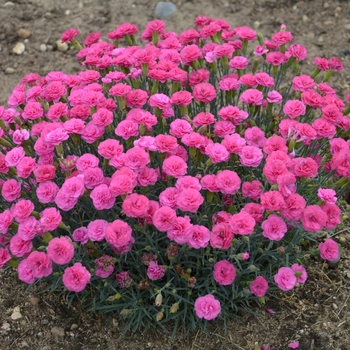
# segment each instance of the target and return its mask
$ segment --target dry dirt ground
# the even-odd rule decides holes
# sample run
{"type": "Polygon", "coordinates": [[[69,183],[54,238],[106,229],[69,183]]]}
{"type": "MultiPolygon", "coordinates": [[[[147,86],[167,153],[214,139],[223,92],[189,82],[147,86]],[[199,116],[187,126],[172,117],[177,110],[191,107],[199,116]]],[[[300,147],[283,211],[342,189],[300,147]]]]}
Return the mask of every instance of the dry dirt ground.
{"type": "MultiPolygon", "coordinates": [[[[350,266],[349,249],[350,245],[349,220],[345,218],[344,225],[338,229],[334,237],[343,246],[342,259],[337,269],[331,270],[317,258],[311,258],[308,264],[309,280],[301,289],[280,296],[280,300],[269,301],[265,308],[274,310],[273,315],[264,309],[255,309],[260,315],[241,315],[241,322],[230,322],[225,333],[223,328],[210,329],[210,336],[199,331],[182,340],[180,332],[172,342],[168,335],[161,331],[150,331],[120,340],[122,324],[115,317],[107,326],[97,316],[78,313],[74,308],[68,308],[63,299],[51,294],[38,294],[45,286],[38,286],[26,292],[26,286],[18,282],[14,271],[0,272],[0,349],[7,349],[64,350],[111,349],[155,349],[162,350],[201,349],[261,349],[263,345],[270,345],[269,349],[287,349],[290,342],[299,340],[301,350],[324,349],[350,350],[350,266]],[[16,321],[11,318],[17,310],[20,314],[16,321]]],[[[70,27],[78,28],[84,36],[96,31],[107,33],[123,22],[131,22],[143,28],[147,21],[154,19],[155,0],[0,0],[0,104],[5,104],[12,89],[29,72],[47,73],[52,70],[73,73],[79,71],[79,65],[75,58],[75,50],[63,52],[56,50],[55,44],[62,32],[70,27]],[[25,43],[25,52],[19,56],[11,51],[18,41],[25,43]],[[44,44],[47,51],[42,51],[44,44]]],[[[197,15],[203,14],[215,18],[224,18],[233,26],[249,25],[268,37],[279,29],[280,23],[285,23],[298,42],[306,46],[309,52],[308,65],[315,56],[326,57],[338,56],[344,62],[345,70],[333,76],[331,82],[341,97],[350,92],[350,1],[294,0],[191,0],[175,1],[178,11],[165,21],[168,29],[179,32],[189,28],[197,15]]]]}

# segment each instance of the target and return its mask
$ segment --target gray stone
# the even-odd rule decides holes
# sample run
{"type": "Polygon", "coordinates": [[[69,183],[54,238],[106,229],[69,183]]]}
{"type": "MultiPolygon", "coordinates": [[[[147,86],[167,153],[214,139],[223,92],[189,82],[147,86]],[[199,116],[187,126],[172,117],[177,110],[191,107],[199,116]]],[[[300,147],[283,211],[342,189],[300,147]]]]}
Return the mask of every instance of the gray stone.
{"type": "Polygon", "coordinates": [[[13,74],[15,71],[15,69],[11,67],[7,67],[5,70],[5,73],[8,74],[13,74]]]}
{"type": "Polygon", "coordinates": [[[170,17],[173,13],[177,11],[177,8],[175,4],[171,2],[164,2],[160,1],[162,2],[158,2],[155,9],[155,15],[158,17],[165,18],[170,17]]]}
{"type": "Polygon", "coordinates": [[[350,24],[346,24],[345,26],[344,24],[344,29],[349,30],[350,32],[350,24]]]}
{"type": "Polygon", "coordinates": [[[46,52],[47,50],[47,45],[45,44],[41,44],[40,47],[39,46],[41,52],[46,52]]]}
{"type": "Polygon", "coordinates": [[[20,42],[18,42],[13,48],[12,50],[15,54],[20,55],[25,51],[25,47],[24,43],[20,42]]]}
{"type": "Polygon", "coordinates": [[[57,337],[63,337],[65,336],[65,332],[63,328],[55,326],[55,327],[52,328],[51,331],[52,334],[57,337]]]}

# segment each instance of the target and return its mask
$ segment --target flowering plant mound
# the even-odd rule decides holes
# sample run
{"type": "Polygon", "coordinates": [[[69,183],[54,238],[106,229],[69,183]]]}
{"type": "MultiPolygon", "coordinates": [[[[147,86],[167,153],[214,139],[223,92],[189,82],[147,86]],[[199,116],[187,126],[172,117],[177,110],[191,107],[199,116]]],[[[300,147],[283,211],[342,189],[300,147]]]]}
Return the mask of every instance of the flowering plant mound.
{"type": "MultiPolygon", "coordinates": [[[[221,320],[230,317],[253,302],[264,303],[264,297],[279,289],[287,292],[308,279],[303,263],[306,249],[321,233],[334,230],[340,222],[340,210],[336,202],[350,180],[349,117],[350,95],[344,103],[327,82],[333,72],[344,68],[338,59],[315,58],[316,69],[309,75],[300,73],[299,62],[307,57],[307,49],[298,43],[291,44],[293,37],[284,26],[267,41],[248,27],[233,28],[225,21],[199,16],[195,22],[196,28],[181,33],[167,32],[162,21],[150,21],[141,35],[143,46],[137,46],[134,38],[139,28],[126,22],[107,35],[110,41],[101,41],[101,33],[92,33],[80,44],[76,38],[79,32],[70,28],[61,38],[78,48],[77,58],[84,68],[79,74],[69,75],[54,70],[44,77],[33,73],[26,75],[8,99],[8,108],[0,107],[1,156],[0,267],[9,265],[17,268],[19,279],[30,285],[44,279],[52,282],[52,290],[65,291],[70,302],[77,296],[83,308],[104,313],[115,311],[127,319],[125,332],[174,320],[174,331],[181,322],[186,332],[208,320],[221,320]]],[[[330,238],[318,246],[323,260],[335,261],[339,258],[339,246],[330,238]]]]}

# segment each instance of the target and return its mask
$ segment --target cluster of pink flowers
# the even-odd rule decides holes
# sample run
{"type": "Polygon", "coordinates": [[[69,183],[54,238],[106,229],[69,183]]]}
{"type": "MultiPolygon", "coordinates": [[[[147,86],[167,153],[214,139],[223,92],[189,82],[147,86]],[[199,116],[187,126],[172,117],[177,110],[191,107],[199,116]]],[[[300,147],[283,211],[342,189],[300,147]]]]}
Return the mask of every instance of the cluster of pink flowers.
{"type": "MultiPolygon", "coordinates": [[[[341,71],[342,65],[338,59],[315,58],[316,68],[312,75],[301,74],[293,77],[291,91],[287,95],[279,84],[285,70],[293,65],[296,70],[308,52],[301,44],[290,44],[294,36],[283,27],[268,40],[259,39],[259,45],[254,48],[254,58],[272,69],[248,72],[247,48],[257,37],[255,31],[247,27],[232,28],[226,21],[201,16],[196,19],[196,28],[178,34],[165,31],[165,24],[159,20],[149,22],[141,37],[146,43],[143,48],[135,45],[136,26],[128,23],[119,26],[106,36],[114,42],[100,41],[101,33],[91,33],[76,56],[86,69],[75,76],[53,71],[42,77],[35,73],[27,74],[8,99],[8,109],[0,105],[0,162],[2,211],[0,215],[0,268],[13,259],[18,261],[18,277],[28,284],[52,274],[62,264],[62,281],[67,290],[77,292],[83,291],[93,275],[107,280],[114,273],[113,283],[120,288],[147,288],[147,284],[163,280],[174,267],[152,253],[139,254],[139,239],[156,231],[155,243],[168,241],[167,255],[170,261],[177,258],[180,248],[209,255],[215,287],[233,285],[240,274],[241,265],[235,263],[239,257],[244,267],[254,266],[257,254],[247,246],[235,252],[234,243],[258,239],[279,254],[285,249],[287,235],[291,231],[314,233],[335,229],[341,219],[334,183],[322,181],[333,171],[335,179],[345,184],[350,178],[350,142],[343,139],[342,134],[350,129],[350,96],[343,102],[327,82],[332,71],[341,71]],[[116,265],[116,257],[135,252],[143,260],[127,266],[116,265]],[[76,256],[81,249],[87,252],[82,261],[76,256]],[[325,79],[316,79],[322,70],[325,79]],[[44,244],[45,250],[35,250],[44,244]],[[217,252],[214,260],[210,251],[217,252]]],[[[281,262],[271,278],[252,268],[248,286],[252,296],[263,298],[273,280],[285,292],[307,279],[306,268],[295,263],[288,267],[281,262]]],[[[221,310],[220,301],[209,295],[197,297],[194,306],[197,317],[209,320],[217,317],[221,310]]],[[[335,261],[339,256],[338,244],[329,238],[318,247],[324,260],[335,261]]],[[[185,271],[179,261],[175,272],[193,288],[197,276],[185,271]]],[[[62,35],[62,41],[80,45],[75,38],[80,33],[72,27],[62,35]]],[[[157,248],[146,246],[158,255],[157,248]]]]}

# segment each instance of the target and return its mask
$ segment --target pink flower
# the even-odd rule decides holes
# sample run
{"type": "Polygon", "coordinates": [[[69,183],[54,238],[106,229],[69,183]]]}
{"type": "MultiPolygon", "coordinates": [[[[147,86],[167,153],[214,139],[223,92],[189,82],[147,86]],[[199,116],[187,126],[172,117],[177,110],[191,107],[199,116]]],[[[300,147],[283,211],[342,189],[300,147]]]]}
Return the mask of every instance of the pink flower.
{"type": "Polygon", "coordinates": [[[22,239],[18,233],[17,234],[13,236],[10,240],[10,250],[13,256],[20,257],[26,256],[30,252],[33,247],[32,241],[30,240],[26,240],[22,239]]]}
{"type": "Polygon", "coordinates": [[[115,130],[116,135],[121,137],[126,140],[127,140],[132,137],[140,135],[139,134],[139,128],[138,124],[131,120],[124,120],[119,123],[118,124],[116,129],[115,130]]]}
{"type": "Polygon", "coordinates": [[[14,206],[12,210],[12,214],[17,222],[20,223],[24,221],[30,216],[34,209],[35,208],[33,203],[29,200],[21,199],[14,206]]]}
{"type": "Polygon", "coordinates": [[[307,51],[305,47],[299,44],[295,43],[296,44],[293,44],[288,47],[287,51],[290,55],[298,60],[302,60],[306,59],[307,55],[307,51]]]}
{"type": "Polygon", "coordinates": [[[265,278],[261,276],[257,276],[251,283],[249,287],[250,291],[257,297],[260,298],[265,296],[266,292],[268,289],[268,283],[265,278]]]}
{"type": "Polygon", "coordinates": [[[162,153],[166,153],[166,152],[170,153],[174,153],[178,147],[177,139],[173,136],[160,134],[155,137],[154,142],[155,145],[158,151],[162,153]]]}
{"type": "Polygon", "coordinates": [[[160,279],[164,276],[165,272],[165,270],[163,266],[158,265],[158,263],[154,261],[150,261],[147,270],[147,275],[150,280],[156,280],[160,279]]]}
{"type": "Polygon", "coordinates": [[[116,197],[114,196],[112,192],[106,184],[102,184],[98,186],[97,186],[92,190],[90,194],[90,198],[92,199],[94,207],[98,210],[110,209],[114,206],[116,197]]]}
{"type": "Polygon", "coordinates": [[[262,235],[270,240],[279,241],[283,238],[286,232],[288,231],[287,226],[283,219],[278,216],[274,214],[271,214],[261,225],[261,226],[263,230],[262,235]]]}
{"type": "Polygon", "coordinates": [[[119,248],[124,246],[128,244],[132,238],[132,228],[125,222],[121,220],[116,220],[111,223],[109,223],[106,227],[105,238],[108,243],[113,247],[119,248]]]}
{"type": "Polygon", "coordinates": [[[37,234],[41,234],[42,233],[42,229],[38,221],[32,216],[29,217],[29,218],[19,224],[18,227],[17,235],[22,239],[26,241],[31,241],[37,234]]]}
{"type": "Polygon", "coordinates": [[[82,227],[75,229],[73,232],[73,237],[74,241],[79,242],[82,244],[86,244],[88,241],[88,231],[86,227],[82,227]]]}
{"type": "Polygon", "coordinates": [[[292,193],[285,199],[285,203],[283,207],[280,212],[283,217],[289,220],[296,221],[300,219],[304,210],[306,206],[306,202],[304,198],[300,195],[296,193],[292,193]]]}
{"type": "Polygon", "coordinates": [[[13,220],[13,216],[10,211],[11,210],[7,209],[3,211],[5,212],[0,213],[0,233],[5,234],[8,232],[8,229],[11,224],[12,224],[13,220]]]}
{"type": "Polygon", "coordinates": [[[278,191],[273,190],[268,192],[263,193],[260,197],[261,201],[261,205],[267,210],[272,211],[277,211],[283,209],[285,202],[283,197],[281,193],[278,191]]]}
{"type": "Polygon", "coordinates": [[[232,69],[242,70],[246,68],[249,62],[247,58],[243,56],[236,56],[234,57],[229,62],[229,67],[232,69]]]}
{"type": "Polygon", "coordinates": [[[267,53],[266,58],[266,62],[274,66],[278,66],[286,62],[287,60],[287,58],[285,54],[279,51],[273,51],[275,52],[271,52],[267,53]]]}
{"type": "Polygon", "coordinates": [[[57,193],[59,189],[57,185],[54,182],[50,181],[46,181],[44,182],[40,182],[36,190],[36,195],[41,203],[45,203],[43,204],[54,202],[55,200],[56,193],[57,193]]]}
{"type": "Polygon", "coordinates": [[[254,180],[251,182],[244,182],[242,185],[242,195],[249,198],[256,200],[258,200],[263,192],[263,184],[258,180],[254,180]]]}
{"type": "Polygon", "coordinates": [[[30,284],[34,283],[35,279],[31,267],[29,266],[28,265],[27,259],[23,259],[19,264],[17,269],[18,273],[18,278],[22,281],[28,284],[30,284]]]}
{"type": "Polygon", "coordinates": [[[162,169],[167,175],[172,176],[176,178],[178,178],[185,175],[187,171],[187,165],[185,161],[181,158],[178,156],[169,156],[171,157],[165,159],[163,163],[162,169]]]}
{"type": "Polygon", "coordinates": [[[150,158],[149,153],[142,148],[138,147],[133,147],[128,150],[125,154],[125,165],[131,169],[136,171],[141,169],[150,163],[150,158]]]}
{"type": "Polygon", "coordinates": [[[174,93],[171,98],[171,103],[177,105],[182,106],[186,106],[190,104],[193,98],[191,93],[187,91],[180,91],[174,93]]]}
{"type": "Polygon", "coordinates": [[[295,275],[295,273],[291,268],[287,267],[280,267],[278,271],[274,278],[275,283],[277,284],[280,289],[284,291],[288,291],[294,288],[295,284],[297,283],[297,279],[295,275]]]}
{"type": "Polygon", "coordinates": [[[206,320],[211,320],[215,318],[220,314],[221,310],[221,306],[219,301],[211,294],[207,294],[206,296],[200,297],[197,298],[194,305],[194,309],[198,318],[203,318],[206,320]]]}
{"type": "Polygon", "coordinates": [[[7,167],[14,167],[18,165],[21,160],[25,157],[25,152],[23,148],[24,147],[16,147],[7,152],[7,153],[5,156],[5,163],[7,167]]]}
{"type": "Polygon", "coordinates": [[[202,57],[202,53],[200,49],[197,45],[193,44],[192,45],[188,45],[184,47],[180,53],[180,56],[182,61],[184,65],[188,65],[192,62],[202,57]]]}
{"type": "Polygon", "coordinates": [[[150,107],[156,108],[156,107],[162,110],[166,109],[171,107],[171,102],[170,98],[166,95],[161,93],[157,94],[155,94],[150,97],[148,103],[150,107]]]}
{"type": "Polygon", "coordinates": [[[240,38],[249,41],[254,41],[256,37],[257,36],[255,31],[252,29],[246,26],[242,26],[237,28],[236,29],[236,35],[240,38]]]}
{"type": "Polygon", "coordinates": [[[187,243],[190,247],[196,249],[203,248],[207,247],[208,244],[210,239],[210,233],[209,229],[204,226],[200,225],[193,225],[192,227],[191,234],[188,238],[187,243]]]}
{"type": "Polygon", "coordinates": [[[4,182],[1,189],[1,193],[4,199],[8,202],[12,202],[19,198],[21,195],[21,184],[15,180],[13,179],[12,179],[4,182]]]}
{"type": "Polygon", "coordinates": [[[334,261],[338,259],[340,255],[339,252],[339,246],[333,239],[329,238],[324,242],[319,243],[320,254],[321,258],[328,261],[334,261]]]}
{"type": "Polygon", "coordinates": [[[264,131],[259,128],[260,127],[255,126],[251,128],[247,128],[244,133],[244,137],[246,141],[249,146],[253,146],[261,148],[265,145],[266,141],[266,139],[264,131]]]}
{"type": "Polygon", "coordinates": [[[337,200],[336,193],[333,189],[325,189],[319,188],[318,191],[318,196],[320,199],[326,203],[331,204],[335,204],[337,200]]]}
{"type": "Polygon", "coordinates": [[[296,278],[297,276],[297,282],[299,283],[303,283],[307,280],[308,276],[305,268],[302,266],[298,264],[293,264],[291,267],[291,268],[295,273],[296,278]]]}
{"type": "Polygon", "coordinates": [[[199,208],[204,201],[204,199],[200,192],[194,189],[190,188],[188,188],[179,193],[176,203],[177,206],[180,210],[185,211],[193,212],[193,213],[197,212],[199,208]]]}
{"type": "Polygon", "coordinates": [[[71,28],[67,30],[61,35],[61,41],[64,42],[62,43],[71,41],[74,37],[80,33],[80,31],[74,28],[71,28]]]}
{"type": "Polygon", "coordinates": [[[245,252],[241,254],[241,259],[244,260],[248,260],[250,258],[250,254],[247,252],[245,252]]]}
{"type": "Polygon", "coordinates": [[[64,265],[69,263],[73,257],[74,255],[74,247],[69,237],[61,237],[59,238],[54,238],[49,242],[47,250],[47,253],[50,259],[55,263],[59,265],[64,265]]]}
{"type": "Polygon", "coordinates": [[[208,103],[215,99],[216,97],[216,90],[214,86],[208,83],[200,83],[196,85],[195,86],[193,90],[193,95],[195,99],[196,100],[201,102],[208,103]]]}
{"type": "Polygon", "coordinates": [[[274,90],[269,92],[268,91],[267,100],[270,103],[274,103],[278,104],[282,103],[283,98],[282,95],[278,92],[274,90]]]}
{"type": "Polygon", "coordinates": [[[326,229],[334,229],[340,224],[341,220],[341,211],[339,207],[337,205],[333,204],[326,203],[322,205],[321,204],[321,209],[325,212],[327,216],[327,220],[325,226],[326,229]]]}
{"type": "MultiPolygon", "coordinates": [[[[263,169],[263,173],[270,184],[277,184],[277,179],[289,173],[286,165],[284,161],[275,160],[277,161],[267,160],[263,169]]],[[[296,179],[294,175],[290,173],[294,178],[294,184],[296,180],[296,179]]]]}
{"type": "Polygon", "coordinates": [[[234,214],[231,217],[229,223],[233,233],[235,234],[246,235],[252,234],[254,232],[254,228],[256,223],[254,218],[247,212],[243,210],[240,213],[234,214]]]}
{"type": "Polygon", "coordinates": [[[34,170],[34,175],[36,179],[37,182],[43,182],[47,181],[52,180],[55,176],[56,169],[54,165],[49,165],[51,164],[47,165],[38,165],[34,170]]]}
{"type": "Polygon", "coordinates": [[[147,197],[143,195],[140,195],[136,193],[135,193],[128,195],[124,200],[122,205],[122,209],[125,214],[129,217],[137,218],[141,218],[146,216],[149,206],[149,201],[147,197]]]}
{"type": "Polygon", "coordinates": [[[232,240],[234,236],[234,235],[231,228],[229,224],[227,223],[222,222],[217,224],[212,227],[212,230],[210,238],[210,243],[213,248],[222,249],[226,250],[230,248],[232,240]]]}
{"type": "Polygon", "coordinates": [[[0,268],[2,268],[7,262],[11,260],[11,256],[7,248],[0,248],[0,268]]]}
{"type": "Polygon", "coordinates": [[[106,278],[110,276],[113,273],[114,269],[114,264],[112,256],[104,255],[94,260],[96,264],[95,272],[95,275],[102,278],[106,278]]]}
{"type": "Polygon", "coordinates": [[[216,177],[216,184],[217,186],[223,194],[229,194],[231,195],[236,193],[236,192],[240,187],[241,181],[239,177],[235,171],[229,170],[224,170],[220,172],[219,172],[216,177]]]}
{"type": "Polygon", "coordinates": [[[253,217],[256,222],[256,223],[260,223],[263,219],[264,213],[265,210],[263,206],[257,203],[248,203],[241,209],[245,211],[253,217]]]}
{"type": "Polygon", "coordinates": [[[127,288],[132,285],[133,281],[129,274],[129,271],[123,271],[115,275],[116,278],[116,281],[120,288],[127,288]]]}
{"type": "Polygon", "coordinates": [[[247,89],[241,94],[240,99],[243,103],[254,106],[259,106],[261,105],[263,100],[263,96],[262,92],[256,89],[247,89]]]}
{"type": "Polygon", "coordinates": [[[175,119],[172,123],[171,121],[169,133],[172,135],[173,135],[178,138],[180,138],[187,134],[191,133],[193,131],[190,123],[184,120],[180,119],[175,119]]]}
{"type": "Polygon", "coordinates": [[[213,164],[223,162],[225,162],[229,160],[230,155],[226,148],[222,145],[219,143],[213,143],[215,144],[210,144],[206,146],[205,151],[208,156],[212,161],[213,164]]]}
{"type": "Polygon", "coordinates": [[[302,215],[300,220],[302,224],[303,229],[310,232],[318,232],[322,230],[325,226],[327,222],[327,214],[317,205],[312,205],[308,206],[303,210],[302,215]]]}
{"type": "Polygon", "coordinates": [[[62,220],[62,215],[61,217],[60,211],[55,208],[46,208],[40,213],[41,219],[40,217],[40,222],[41,228],[45,231],[54,231],[59,225],[62,220]]]}
{"type": "Polygon", "coordinates": [[[299,342],[297,341],[295,342],[291,342],[288,346],[289,348],[296,349],[299,347],[299,342]]]}
{"type": "Polygon", "coordinates": [[[169,187],[167,188],[159,194],[159,201],[162,207],[165,206],[169,207],[173,209],[176,209],[176,203],[178,196],[180,192],[177,188],[173,187],[169,187]]]}
{"type": "Polygon", "coordinates": [[[92,221],[88,224],[87,229],[88,238],[92,241],[101,241],[105,238],[106,228],[108,224],[108,222],[102,219],[97,219],[93,221],[92,221]]]}
{"type": "Polygon", "coordinates": [[[186,217],[177,217],[174,221],[173,227],[169,230],[168,229],[167,234],[168,238],[174,241],[179,244],[183,244],[187,242],[192,233],[192,225],[189,216],[184,216],[186,217]]]}
{"type": "Polygon", "coordinates": [[[47,253],[42,252],[34,251],[30,253],[30,254],[27,258],[27,265],[32,271],[33,276],[36,278],[40,278],[49,276],[52,272],[52,262],[50,258],[47,253]]]}
{"type": "Polygon", "coordinates": [[[296,91],[301,91],[301,92],[309,90],[313,90],[315,83],[313,79],[309,76],[305,74],[300,74],[302,75],[296,76],[294,77],[292,81],[292,88],[296,91]]]}
{"type": "Polygon", "coordinates": [[[263,158],[263,154],[261,150],[257,147],[253,146],[244,146],[239,154],[242,165],[255,168],[259,166],[263,158]]]}
{"type": "Polygon", "coordinates": [[[64,285],[69,291],[78,292],[79,292],[85,289],[86,285],[89,283],[91,276],[90,272],[81,263],[77,262],[73,266],[66,268],[63,274],[62,279],[64,285]]]}
{"type": "Polygon", "coordinates": [[[235,279],[236,275],[236,271],[234,265],[228,261],[226,260],[222,260],[214,264],[213,278],[214,276],[215,281],[221,285],[231,285],[235,279]]]}

